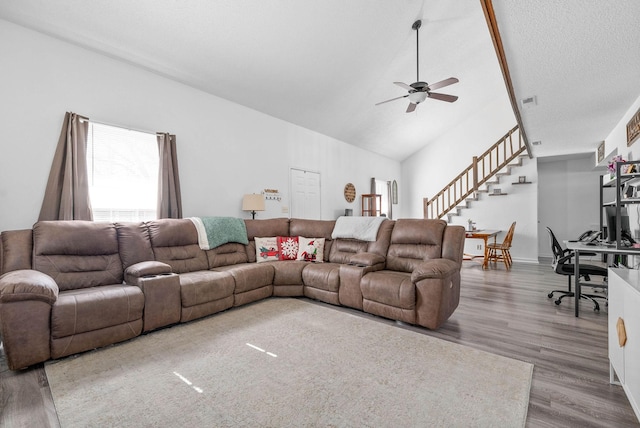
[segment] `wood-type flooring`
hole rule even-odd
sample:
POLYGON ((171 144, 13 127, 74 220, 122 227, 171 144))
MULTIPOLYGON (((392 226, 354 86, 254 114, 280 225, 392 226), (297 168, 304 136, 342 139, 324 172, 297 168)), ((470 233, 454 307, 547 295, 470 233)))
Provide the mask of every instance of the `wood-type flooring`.
MULTIPOLYGON (((609 384, 609 368, 607 348, 607 307, 603 304, 600 312, 594 312, 591 303, 582 300, 580 317, 575 319, 573 299, 567 299, 558 307, 546 296, 550 290, 566 288, 566 278, 554 273, 546 261, 539 264, 514 263, 511 271, 506 271, 503 265, 492 266, 491 270, 483 271, 478 263, 472 261, 463 263, 461 300, 459 307, 447 323, 437 332, 396 323, 346 308, 338 309, 382 322, 501 355, 533 363, 534 370, 527 421, 527 427, 631 427, 640 425, 621 387, 609 384)), ((8 370, 2 353, 0 360, 0 427, 59 427, 47 380, 42 365, 16 372, 8 370)))

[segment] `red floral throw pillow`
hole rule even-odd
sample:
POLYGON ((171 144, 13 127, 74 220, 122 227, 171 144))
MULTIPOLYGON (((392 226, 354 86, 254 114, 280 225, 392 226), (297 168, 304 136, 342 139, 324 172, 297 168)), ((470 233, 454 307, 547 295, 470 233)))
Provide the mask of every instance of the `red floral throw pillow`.
POLYGON ((298 241, 298 237, 277 236, 277 245, 279 253, 280 260, 296 260, 299 246, 298 241))

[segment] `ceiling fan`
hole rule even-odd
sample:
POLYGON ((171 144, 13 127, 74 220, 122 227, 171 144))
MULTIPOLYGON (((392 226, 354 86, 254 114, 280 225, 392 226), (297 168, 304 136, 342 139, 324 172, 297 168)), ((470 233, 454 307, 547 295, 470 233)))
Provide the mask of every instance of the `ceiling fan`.
POLYGON ((416 82, 409 85, 401 82, 394 82, 394 84, 407 90, 408 94, 375 104, 378 105, 399 99, 408 97, 410 102, 406 112, 408 113, 413 112, 418 104, 422 102, 427 98, 432 98, 438 100, 449 102, 454 102, 459 98, 456 96, 432 92, 432 90, 441 88, 459 82, 457 78, 453 77, 431 84, 419 80, 419 29, 421 26, 421 20, 417 20, 412 26, 412 29, 416 30, 416 49, 417 77, 416 82))

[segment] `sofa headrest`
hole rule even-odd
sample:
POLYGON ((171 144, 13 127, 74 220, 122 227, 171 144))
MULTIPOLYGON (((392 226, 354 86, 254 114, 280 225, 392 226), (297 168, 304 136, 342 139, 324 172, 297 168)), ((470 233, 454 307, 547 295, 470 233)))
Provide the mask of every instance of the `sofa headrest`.
POLYGON ((123 277, 123 269, 118 250, 117 230, 114 224, 75 220, 73 221, 42 221, 35 224, 33 228, 33 268, 49 275, 55 280, 61 291, 89 287, 122 283, 123 277))
POLYGON ((152 247, 171 247, 198 244, 198 238, 197 231, 192 221, 188 219, 160 219, 146 222, 152 247))
POLYGON ((196 228, 192 221, 188 219, 160 219, 158 220, 150 221, 146 223, 149 231, 149 235, 155 260, 171 265, 173 273, 182 273, 210 269, 205 251, 201 249, 198 243, 198 236, 196 228))
POLYGON ((331 236, 335 225, 335 220, 319 220, 297 219, 291 219, 290 221, 289 236, 301 236, 309 238, 324 238, 327 240, 331 240, 331 236))
POLYGON ((257 237, 259 237, 289 236, 289 218, 276 218, 272 219, 245 220, 248 238, 250 242, 257 237))
POLYGON ((441 245, 443 237, 444 230, 447 224, 444 220, 428 219, 398 219, 393 229, 391 236, 391 244, 407 244, 430 245, 441 245))
POLYGON ((118 253, 117 233, 114 224, 88 221, 70 220, 72 221, 41 221, 35 224, 33 228, 34 252, 35 256, 44 255, 100 255, 118 253))

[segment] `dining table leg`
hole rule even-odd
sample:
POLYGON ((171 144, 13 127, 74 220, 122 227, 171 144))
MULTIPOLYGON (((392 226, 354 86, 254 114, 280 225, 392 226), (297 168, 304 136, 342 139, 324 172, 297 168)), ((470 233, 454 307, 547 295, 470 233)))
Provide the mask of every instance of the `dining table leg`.
POLYGON ((487 245, 488 237, 489 236, 485 236, 484 239, 484 258, 482 267, 484 271, 485 270, 488 269, 489 265, 489 250, 487 245))

